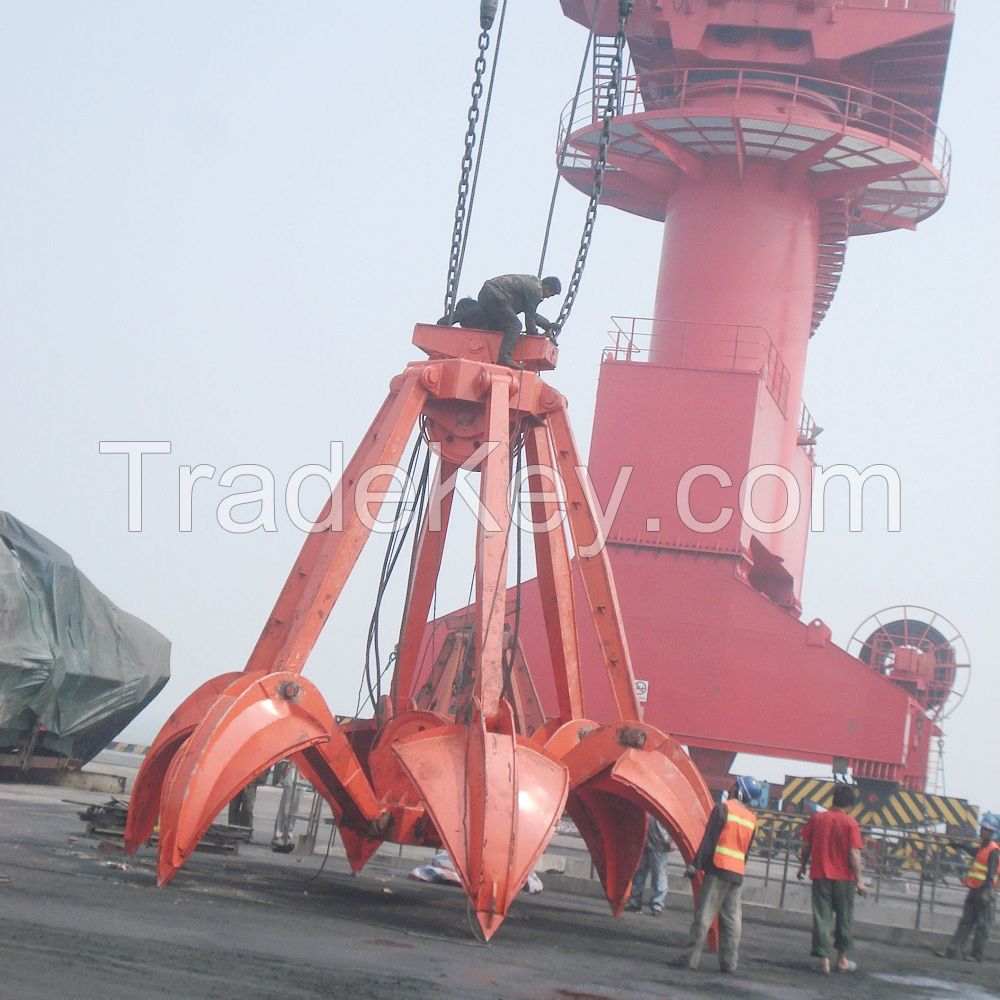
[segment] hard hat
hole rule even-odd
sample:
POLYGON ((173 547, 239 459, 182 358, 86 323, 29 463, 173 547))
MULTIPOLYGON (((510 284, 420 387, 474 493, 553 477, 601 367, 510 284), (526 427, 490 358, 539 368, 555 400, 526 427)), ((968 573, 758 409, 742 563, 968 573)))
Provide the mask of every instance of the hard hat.
POLYGON ((997 833, 1000 828, 1000 823, 993 817, 985 816, 980 822, 980 829, 984 829, 989 831, 992 833, 997 833))
POLYGON ((736 788, 741 798, 745 801, 749 801, 757 799, 761 793, 761 786, 758 780, 751 776, 746 775, 736 778, 736 788))
POLYGON ((560 294, 562 290, 561 282, 559 278, 554 276, 549 276, 542 279, 541 284, 548 286, 553 290, 555 294, 560 294))

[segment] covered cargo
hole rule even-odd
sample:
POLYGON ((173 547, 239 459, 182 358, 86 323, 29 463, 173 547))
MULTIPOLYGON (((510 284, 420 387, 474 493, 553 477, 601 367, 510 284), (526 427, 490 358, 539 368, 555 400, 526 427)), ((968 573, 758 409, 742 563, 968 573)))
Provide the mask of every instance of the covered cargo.
POLYGON ((145 622, 119 609, 78 570, 69 554, 9 514, 0 511, 0 752, 25 751, 63 756, 84 764, 106 746, 160 691, 169 678, 170 641, 145 622))

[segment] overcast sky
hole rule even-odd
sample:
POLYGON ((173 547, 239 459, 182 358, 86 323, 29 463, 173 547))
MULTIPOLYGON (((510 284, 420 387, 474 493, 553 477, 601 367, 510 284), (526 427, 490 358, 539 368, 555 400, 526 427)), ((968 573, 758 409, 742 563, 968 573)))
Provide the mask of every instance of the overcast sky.
MULTIPOLYGON (((396 372, 417 355, 408 342, 415 321, 433 321, 440 312, 478 24, 475 0, 377 4, 240 2, 22 2, 0 5, 0 333, 3 363, 0 505, 66 549, 101 590, 173 641, 172 682, 125 735, 147 741, 182 698, 208 676, 242 667, 303 539, 279 509, 277 533, 229 534, 215 523, 219 502, 253 483, 220 486, 222 470, 251 461, 271 468, 280 491, 295 468, 329 461, 331 440, 353 450, 396 372), (172 453, 146 459, 143 532, 128 532, 125 458, 98 454, 100 440, 169 440, 172 453), (218 471, 195 487, 192 532, 179 533, 178 468, 205 463, 218 471)), ((943 210, 917 231, 853 240, 838 298, 811 347, 805 399, 824 431, 817 457, 822 464, 892 464, 903 480, 903 531, 893 535, 873 516, 859 536, 848 533, 845 512, 811 540, 804 587, 804 618, 823 617, 841 645, 872 612, 901 602, 927 605, 951 618, 973 652, 970 694, 947 724, 947 791, 1000 809, 995 763, 1000 697, 997 663, 998 459, 997 233, 995 67, 1000 7, 994 0, 961 0, 941 121, 955 148, 951 195, 943 210)), ((511 0, 462 291, 475 294, 484 276, 536 269, 553 174, 558 115, 575 88, 586 32, 562 16, 557 0, 511 0)), ((600 353, 612 314, 648 316, 652 311, 662 227, 609 210, 602 211, 586 277, 552 382, 568 396, 580 446, 588 446, 600 353)), ((353 712, 381 545, 366 554, 307 669, 336 712, 353 712)), ((586 200, 563 188, 547 270, 569 277, 586 200)), ((439 608, 464 603, 469 569, 444 575, 439 608)), ((313 510, 320 501, 317 480, 303 494, 313 510)), ((786 769, 774 762, 764 776, 780 778, 786 769)), ((804 715, 837 708, 806 704, 804 715)))

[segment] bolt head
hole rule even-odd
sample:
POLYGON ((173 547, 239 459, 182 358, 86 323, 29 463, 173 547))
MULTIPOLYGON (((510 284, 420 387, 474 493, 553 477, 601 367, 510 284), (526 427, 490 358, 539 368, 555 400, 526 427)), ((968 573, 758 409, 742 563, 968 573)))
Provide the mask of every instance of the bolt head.
POLYGON ((297 699, 301 691, 301 687, 296 681, 285 681, 279 687, 278 692, 280 696, 286 700, 291 701, 297 699))

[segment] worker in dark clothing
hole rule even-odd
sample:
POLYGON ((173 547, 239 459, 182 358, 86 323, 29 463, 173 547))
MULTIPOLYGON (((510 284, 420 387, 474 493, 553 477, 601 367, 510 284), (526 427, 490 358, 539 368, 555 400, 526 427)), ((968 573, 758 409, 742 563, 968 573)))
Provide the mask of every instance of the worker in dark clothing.
POLYGON ((978 845, 970 845, 951 840, 951 845, 973 856, 973 862, 962 883, 969 888, 963 907, 963 911, 959 924, 942 956, 950 958, 967 957, 982 963, 993 917, 995 891, 998 883, 998 871, 1000 867, 1000 845, 997 841, 998 822, 985 817, 980 824, 980 840, 978 845), (966 955, 966 946, 971 935, 972 939, 971 952, 966 955))
POLYGON ((710 929, 717 915, 720 923, 720 969, 726 973, 734 973, 737 967, 742 925, 742 887, 748 852, 752 843, 756 825, 756 815, 745 805, 759 797, 761 789, 759 781, 748 775, 736 779, 727 799, 714 807, 697 853, 684 875, 692 880, 700 870, 705 873, 686 951, 670 964, 696 970, 710 929))
POLYGON ((438 319, 436 325, 447 326, 459 325, 466 329, 499 330, 499 327, 490 326, 488 321, 482 309, 476 299, 469 297, 463 297, 456 303, 452 312, 438 319))
POLYGON ((524 313, 526 332, 531 335, 537 334, 538 328, 551 333, 554 329, 554 324, 536 313, 536 309, 543 299, 559 294, 561 290, 561 283, 557 277, 547 277, 540 280, 533 275, 509 274, 493 278, 485 282, 478 296, 478 303, 489 326, 483 328, 501 330, 504 335, 500 350, 499 363, 514 368, 513 353, 522 330, 518 315, 524 313))
POLYGON ((258 785, 266 783, 268 770, 246 785, 228 804, 228 825, 247 828, 246 838, 249 842, 252 835, 254 811, 258 785))
POLYGON ((254 810, 258 784, 254 781, 245 786, 228 804, 228 824, 232 826, 246 827, 252 834, 254 810))
POLYGON ((663 912, 668 890, 667 866, 668 854, 672 846, 670 835, 664 826, 653 816, 649 816, 647 823, 647 834, 638 868, 633 878, 632 889, 625 907, 626 912, 641 912, 646 882, 650 881, 650 898, 649 903, 651 916, 659 916, 663 912))

